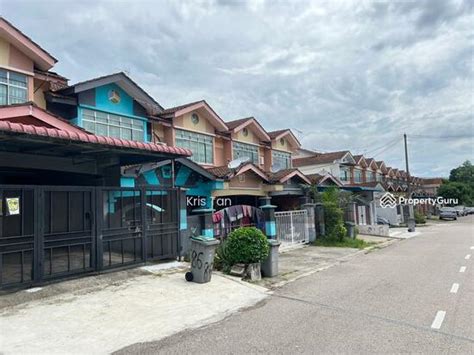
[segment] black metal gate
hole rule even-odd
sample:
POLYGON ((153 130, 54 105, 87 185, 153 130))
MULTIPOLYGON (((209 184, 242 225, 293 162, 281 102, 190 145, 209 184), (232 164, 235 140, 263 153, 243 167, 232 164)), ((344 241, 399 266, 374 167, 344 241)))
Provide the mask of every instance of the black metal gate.
POLYGON ((0 186, 0 288, 18 285, 27 285, 44 281, 73 275, 140 263, 155 259, 171 259, 178 255, 179 227, 179 189, 140 188, 65 187, 21 186, 0 186))

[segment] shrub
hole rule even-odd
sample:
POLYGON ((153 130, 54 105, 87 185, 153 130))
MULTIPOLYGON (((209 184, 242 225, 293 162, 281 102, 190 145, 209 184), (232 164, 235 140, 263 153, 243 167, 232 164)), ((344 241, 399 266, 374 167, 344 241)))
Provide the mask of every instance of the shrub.
POLYGON ((424 215, 417 211, 414 212, 415 223, 418 224, 424 224, 426 223, 426 219, 424 215))
POLYGON ((266 236, 258 229, 254 227, 242 227, 235 230, 228 235, 223 247, 225 262, 226 263, 231 266, 238 263, 248 264, 261 262, 267 258, 269 251, 269 244, 266 236))
POLYGON ((336 205, 337 204, 325 202, 323 205, 324 211, 324 221, 325 225, 326 233, 325 237, 330 239, 341 240, 347 235, 347 230, 344 225, 343 218, 343 210, 336 205))
POLYGON ((221 270, 225 273, 229 273, 232 266, 229 262, 229 259, 226 247, 226 243, 225 241, 221 241, 221 242, 217 248, 216 247, 216 252, 213 265, 216 270, 221 270))

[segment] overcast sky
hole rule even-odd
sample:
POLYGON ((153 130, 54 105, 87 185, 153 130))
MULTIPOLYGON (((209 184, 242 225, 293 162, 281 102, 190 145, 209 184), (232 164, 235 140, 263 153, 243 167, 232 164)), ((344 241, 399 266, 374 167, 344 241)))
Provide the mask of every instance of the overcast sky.
POLYGON ((54 70, 69 78, 71 83, 118 71, 125 71, 166 108, 204 98, 225 121, 254 115, 269 130, 292 128, 305 147, 321 151, 350 150, 355 154, 364 153, 395 167, 404 168, 402 133, 408 133, 412 174, 420 176, 447 176, 450 169, 473 157, 473 92, 474 84, 473 61, 473 8, 470 0, 336 1, 191 1, 40 1, 0 0, 0 13, 60 60, 54 70))

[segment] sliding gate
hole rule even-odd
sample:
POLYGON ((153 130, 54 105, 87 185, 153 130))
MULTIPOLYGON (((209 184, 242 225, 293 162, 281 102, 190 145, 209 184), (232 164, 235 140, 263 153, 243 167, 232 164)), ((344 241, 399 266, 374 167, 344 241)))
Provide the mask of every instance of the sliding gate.
POLYGON ((179 189, 133 188, 61 187, 25 186, 0 186, 0 288, 18 285, 25 285, 85 273, 145 262, 151 260, 174 258, 178 255, 179 211, 178 201, 179 189))

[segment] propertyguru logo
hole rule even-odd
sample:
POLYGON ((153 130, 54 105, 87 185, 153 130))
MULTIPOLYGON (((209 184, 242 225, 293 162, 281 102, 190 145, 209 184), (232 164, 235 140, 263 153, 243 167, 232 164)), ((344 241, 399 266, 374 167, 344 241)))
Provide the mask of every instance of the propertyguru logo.
POLYGON ((380 198, 380 206, 383 208, 393 208, 399 205, 411 205, 415 206, 420 205, 458 205, 458 199, 450 198, 444 198, 440 196, 435 198, 409 198, 401 196, 396 196, 389 192, 387 192, 380 198))

